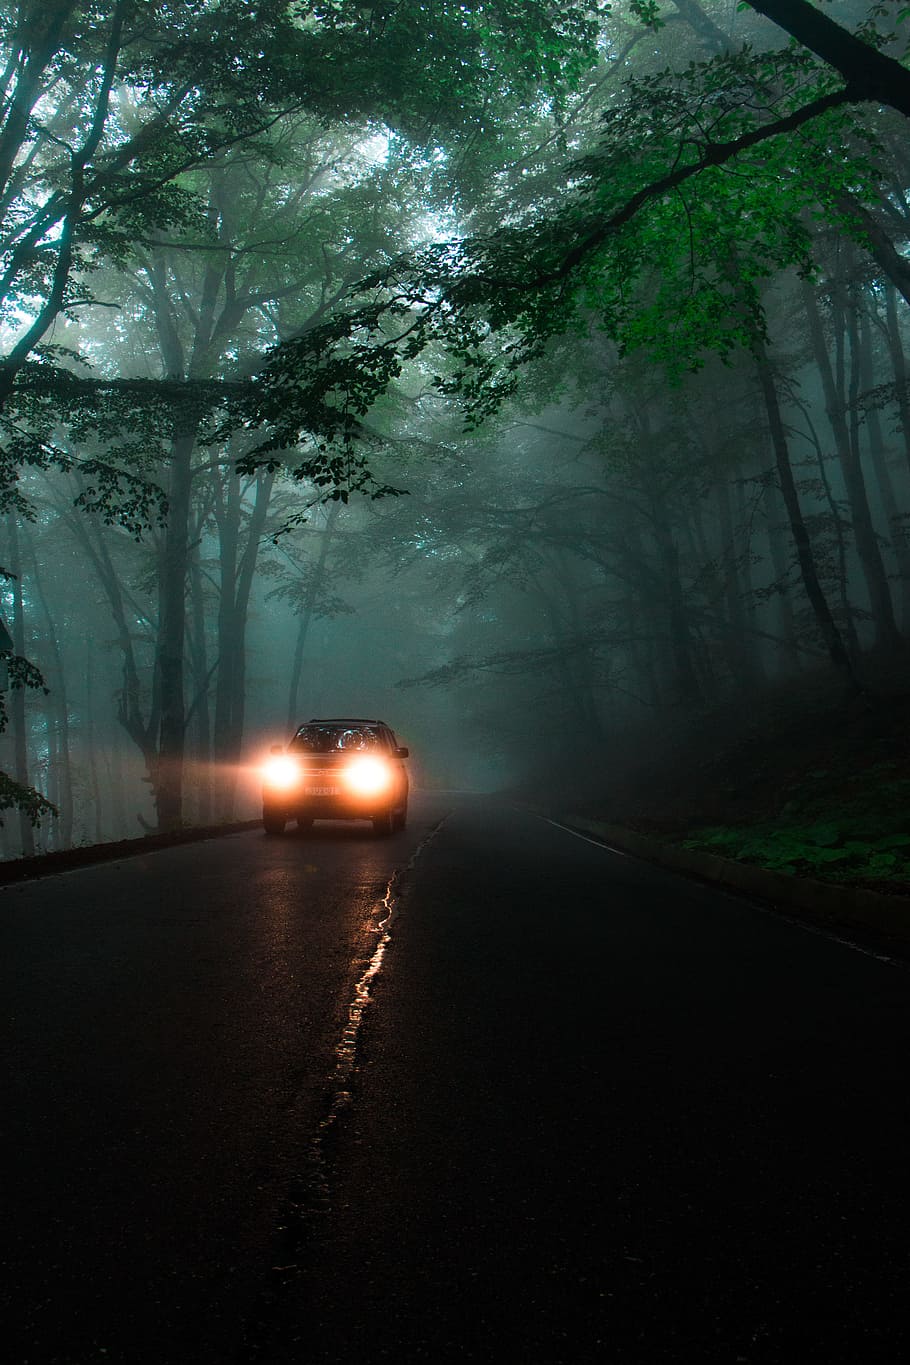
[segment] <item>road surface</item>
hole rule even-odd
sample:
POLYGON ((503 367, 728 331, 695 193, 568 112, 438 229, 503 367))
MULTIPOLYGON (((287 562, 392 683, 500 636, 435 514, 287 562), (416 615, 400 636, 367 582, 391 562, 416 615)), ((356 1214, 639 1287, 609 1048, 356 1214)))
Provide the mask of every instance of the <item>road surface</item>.
POLYGON ((236 835, 6 888, 1 893, 3 1267, 5 1358, 22 1365, 264 1365, 520 1359, 535 1362, 895 1362, 907 1357, 910 1296, 910 970, 730 897, 634 861, 500 802, 436 797, 419 801, 407 832, 376 841, 365 826, 318 826, 310 839, 236 835))

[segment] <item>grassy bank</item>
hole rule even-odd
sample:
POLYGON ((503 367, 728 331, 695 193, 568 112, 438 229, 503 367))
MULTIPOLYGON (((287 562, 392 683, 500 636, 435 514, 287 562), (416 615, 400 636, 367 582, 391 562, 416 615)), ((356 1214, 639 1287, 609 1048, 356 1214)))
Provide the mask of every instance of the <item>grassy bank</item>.
POLYGON ((605 788, 584 802, 584 811, 593 817, 677 844, 782 873, 910 895, 910 698, 893 676, 889 686, 848 701, 824 678, 764 694, 727 711, 699 717, 686 735, 656 739, 652 751, 635 767, 616 768, 605 788))
POLYGON ((870 887, 910 891, 910 777, 904 776, 896 759, 872 764, 848 777, 824 768, 807 773, 804 780, 792 785, 788 797, 772 817, 733 824, 713 824, 694 829, 679 842, 686 848, 706 851, 781 872, 870 887))

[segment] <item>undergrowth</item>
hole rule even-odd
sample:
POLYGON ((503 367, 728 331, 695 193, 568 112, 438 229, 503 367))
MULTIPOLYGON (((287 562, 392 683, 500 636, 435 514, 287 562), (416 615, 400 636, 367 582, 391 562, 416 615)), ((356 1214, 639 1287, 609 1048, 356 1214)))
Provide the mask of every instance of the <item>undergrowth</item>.
POLYGON ((845 883, 862 882, 910 882, 910 778, 900 775, 897 763, 881 762, 870 767, 845 784, 824 769, 813 770, 788 796, 775 818, 736 825, 714 825, 695 830, 681 843, 684 848, 713 853, 780 872, 845 883))

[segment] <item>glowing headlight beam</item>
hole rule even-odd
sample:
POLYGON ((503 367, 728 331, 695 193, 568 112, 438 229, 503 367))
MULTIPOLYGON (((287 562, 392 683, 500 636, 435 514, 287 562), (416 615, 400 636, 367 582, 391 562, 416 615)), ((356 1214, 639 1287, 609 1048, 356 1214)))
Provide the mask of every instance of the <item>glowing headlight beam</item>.
POLYGON ((263 776, 266 783, 274 788, 288 789, 294 786, 299 780, 299 769, 294 760, 286 756, 278 756, 272 758, 264 765, 263 776))
POLYGON ((343 770, 343 775, 346 785, 357 794, 365 797, 379 794, 389 786, 391 778, 389 767, 378 758, 364 757, 355 760, 343 770))

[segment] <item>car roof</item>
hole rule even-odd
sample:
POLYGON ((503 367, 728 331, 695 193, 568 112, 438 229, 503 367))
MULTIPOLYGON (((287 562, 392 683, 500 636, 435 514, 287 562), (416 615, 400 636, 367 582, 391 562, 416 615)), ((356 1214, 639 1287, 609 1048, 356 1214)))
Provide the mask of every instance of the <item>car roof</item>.
POLYGON ((356 724, 385 725, 385 722, 377 719, 342 717, 314 717, 303 724, 356 724))

